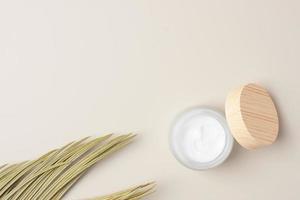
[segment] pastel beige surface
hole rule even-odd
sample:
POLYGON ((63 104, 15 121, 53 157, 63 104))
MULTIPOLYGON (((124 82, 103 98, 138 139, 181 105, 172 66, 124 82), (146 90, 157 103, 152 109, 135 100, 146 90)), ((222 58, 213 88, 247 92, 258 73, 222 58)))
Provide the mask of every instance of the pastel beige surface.
POLYGON ((207 199, 211 200, 236 198, 248 200, 257 199, 299 199, 300 137, 299 109, 300 95, 299 62, 300 42, 299 1, 258 0, 200 1, 193 0, 181 1, 164 0, 160 1, 49 1, 0 1, 0 123, 0 158, 1 163, 32 159, 52 149, 88 135, 134 132, 140 134, 131 145, 102 162, 91 170, 68 194, 67 199, 76 199, 110 193, 153 180, 158 182, 157 192, 147 199, 179 200, 188 199, 207 199), (278 139, 273 145, 253 151, 249 151, 236 144, 228 161, 218 168, 203 172, 189 170, 180 165, 171 155, 168 145, 168 133, 171 122, 178 113, 189 107, 200 105, 208 105, 224 111, 226 94, 232 89, 247 82, 258 82, 268 89, 275 101, 280 119, 280 129, 278 139))

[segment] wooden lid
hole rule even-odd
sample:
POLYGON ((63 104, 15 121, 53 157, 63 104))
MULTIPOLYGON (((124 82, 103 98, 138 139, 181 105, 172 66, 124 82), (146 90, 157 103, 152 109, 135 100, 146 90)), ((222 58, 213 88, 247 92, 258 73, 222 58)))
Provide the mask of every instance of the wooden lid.
POLYGON ((267 90, 260 86, 255 84, 248 84, 236 89, 229 93, 226 100, 226 104, 225 108, 227 121, 229 125, 232 134, 239 144, 248 149, 255 149, 264 146, 272 144, 276 139, 278 134, 279 126, 279 122, 277 113, 276 108, 267 90))

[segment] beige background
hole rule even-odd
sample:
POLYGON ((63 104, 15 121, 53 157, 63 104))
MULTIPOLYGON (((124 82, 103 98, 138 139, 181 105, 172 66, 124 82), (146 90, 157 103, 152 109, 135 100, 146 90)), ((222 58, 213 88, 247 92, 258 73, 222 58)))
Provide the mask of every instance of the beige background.
POLYGON ((214 200, 227 199, 264 200, 299 199, 300 169, 300 110, 299 106, 300 98, 299 60, 300 46, 300 22, 299 1, 261 0, 153 0, 121 0, 49 1, 31 0, 7 1, 0 1, 0 158, 2 163, 34 158, 42 153, 76 139, 89 135, 98 135, 109 132, 122 133, 133 131, 140 134, 132 145, 93 168, 68 195, 68 200, 107 193, 151 180, 156 180, 159 185, 157 192, 148 199, 176 200, 197 199, 214 200), (228 161, 218 168, 203 172, 189 170, 178 163, 171 154, 168 147, 168 133, 171 122, 178 113, 191 106, 208 105, 224 111, 224 102, 227 92, 234 87, 247 82, 259 82, 271 91, 279 110, 281 123, 279 140, 272 146, 256 151, 248 151, 235 144, 234 150, 228 161))

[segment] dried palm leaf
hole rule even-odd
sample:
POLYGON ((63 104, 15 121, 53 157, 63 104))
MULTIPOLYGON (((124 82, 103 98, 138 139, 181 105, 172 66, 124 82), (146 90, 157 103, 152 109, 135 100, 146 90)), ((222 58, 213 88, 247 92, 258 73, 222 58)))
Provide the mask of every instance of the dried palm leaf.
POLYGON ((152 183, 149 183, 135 187, 119 192, 109 195, 106 196, 93 198, 92 198, 88 200, 138 200, 144 197, 153 192, 154 192, 155 183, 154 182, 150 182, 152 183))
MULTIPOLYGON (((41 199, 46 200, 61 199, 66 193, 84 174, 88 169, 101 160, 112 153, 120 149, 129 143, 136 136, 132 134, 123 135, 112 138, 111 134, 93 139, 85 138, 79 141, 72 142, 61 148, 53 150, 34 160, 8 165, 4 165, 0 167, 0 200, 13 200, 24 199, 37 200, 41 199)), ((147 184, 123 193, 123 197, 114 198, 110 199, 121 200, 138 199, 148 193, 147 188, 152 186, 147 184), (133 194, 137 198, 131 198, 133 194)))

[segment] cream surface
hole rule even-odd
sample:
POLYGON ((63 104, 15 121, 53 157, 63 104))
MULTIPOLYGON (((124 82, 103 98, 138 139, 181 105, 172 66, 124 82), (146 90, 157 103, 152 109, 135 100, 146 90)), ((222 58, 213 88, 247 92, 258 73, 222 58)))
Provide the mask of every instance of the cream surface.
POLYGON ((225 133, 224 129, 218 120, 210 116, 202 116, 197 115, 189 119, 186 124, 183 125, 180 131, 183 136, 182 148, 181 146, 183 152, 190 160, 198 162, 209 162, 215 160, 222 152, 225 147, 226 140, 225 133))

